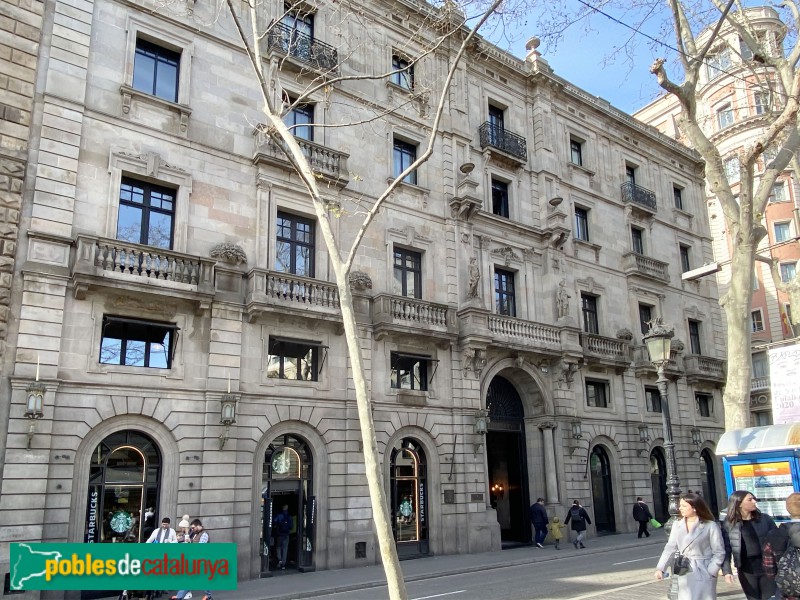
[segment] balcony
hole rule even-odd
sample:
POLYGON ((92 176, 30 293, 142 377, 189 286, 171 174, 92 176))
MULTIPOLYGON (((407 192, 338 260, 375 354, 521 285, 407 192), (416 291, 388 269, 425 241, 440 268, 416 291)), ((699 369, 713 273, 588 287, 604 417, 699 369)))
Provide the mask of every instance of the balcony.
MULTIPOLYGON (((656 370, 651 361, 646 346, 642 345, 637 345, 632 347, 633 363, 636 377, 649 377, 656 374, 656 370)), ((670 359, 665 368, 665 373, 668 378, 674 380, 683 376, 683 369, 680 357, 681 352, 673 348, 671 349, 670 359)))
POLYGON ((627 276, 636 275, 662 283, 669 283, 670 279, 668 270, 669 264, 635 252, 629 252, 624 254, 622 263, 623 269, 627 276))
POLYGON ((381 339, 390 333, 415 334, 442 340, 454 340, 457 336, 455 317, 452 309, 447 306, 409 297, 382 294, 374 297, 373 302, 373 322, 376 339, 381 339))
POLYGON ((288 58, 285 64, 289 66, 295 66, 302 70, 308 67, 318 72, 335 73, 338 68, 338 54, 335 48, 280 22, 273 22, 269 29, 267 40, 267 49, 272 52, 276 52, 288 58))
POLYGON ((249 321, 254 323, 264 312, 274 312, 287 315, 328 321, 341 322, 340 300, 337 286, 332 283, 286 273, 254 269, 247 274, 247 282, 245 308, 249 321))
POLYGON ((459 325, 459 341, 463 344, 475 343, 484 347, 489 345, 529 352, 533 352, 555 356, 560 355, 564 348, 577 350, 577 340, 572 344, 568 333, 562 328, 493 313, 483 308, 468 307, 458 311, 459 325))
POLYGON ((628 181, 621 185, 621 198, 624 203, 633 207, 639 209, 647 215, 651 215, 657 213, 657 205, 656 196, 654 192, 628 181))
POLYGON ((214 270, 215 260, 179 253, 171 250, 130 243, 126 241, 79 235, 76 240, 76 250, 71 271, 73 291, 76 298, 83 299, 89 290, 102 288, 123 289, 139 294, 148 293, 197 301, 201 308, 206 308, 214 294, 214 270))
MULTIPOLYGON (((295 138, 314 173, 327 183, 341 189, 347 185, 349 174, 347 167, 348 154, 340 152, 308 140, 300 138, 295 138)), ((259 127, 256 131, 256 151, 253 161, 256 165, 261 162, 266 164, 288 169, 293 169, 283 149, 287 146, 283 140, 277 141, 266 133, 259 127)))
POLYGON ((702 355, 691 354, 684 357, 684 365, 686 377, 689 384, 698 383, 709 383, 717 385, 722 385, 725 380, 725 371, 726 363, 724 360, 702 355))
POLYGON ((527 161, 527 147, 525 138, 511 132, 500 126, 494 125, 487 121, 480 126, 479 131, 479 135, 481 148, 488 148, 493 151, 498 151, 503 154, 498 157, 509 160, 519 166, 524 165, 527 161))
POLYGON ((596 364, 610 366, 619 369, 626 369, 631 363, 630 345, 626 340, 585 333, 581 333, 580 338, 580 343, 583 348, 584 356, 588 364, 596 364))
POLYGON ((771 390, 770 379, 769 375, 764 377, 752 377, 751 382, 751 392, 761 392, 771 390))

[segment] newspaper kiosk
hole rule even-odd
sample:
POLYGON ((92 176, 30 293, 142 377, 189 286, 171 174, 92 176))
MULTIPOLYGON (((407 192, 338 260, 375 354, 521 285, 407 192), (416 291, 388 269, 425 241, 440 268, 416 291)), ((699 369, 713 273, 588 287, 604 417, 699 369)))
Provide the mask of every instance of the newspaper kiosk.
POLYGON ((793 492, 800 492, 800 422, 737 430, 724 433, 717 444, 716 455, 722 457, 727 491, 729 495, 734 491, 741 489, 749 491, 759 499, 759 508, 777 520, 789 520, 785 505, 785 499, 793 492))

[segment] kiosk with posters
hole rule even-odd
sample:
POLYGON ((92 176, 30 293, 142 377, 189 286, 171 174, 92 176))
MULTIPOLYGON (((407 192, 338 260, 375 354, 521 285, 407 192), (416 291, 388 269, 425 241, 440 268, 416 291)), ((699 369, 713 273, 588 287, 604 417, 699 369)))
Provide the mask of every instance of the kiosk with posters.
POLYGON ((749 491, 759 499, 759 509, 769 514, 776 520, 789 520, 785 505, 785 499, 793 492, 800 492, 800 423, 741 429, 724 433, 717 444, 716 455, 722 457, 727 490, 728 494, 740 489, 749 491))

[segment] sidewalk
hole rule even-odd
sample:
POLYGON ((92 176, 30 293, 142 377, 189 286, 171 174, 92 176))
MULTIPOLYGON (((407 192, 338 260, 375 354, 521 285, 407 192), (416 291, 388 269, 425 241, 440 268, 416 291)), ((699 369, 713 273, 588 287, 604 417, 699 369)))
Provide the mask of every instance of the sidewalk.
MULTIPOLYGON (((587 549, 577 550, 568 541, 562 542, 560 550, 556 551, 552 545, 545 546, 544 550, 529 546, 480 554, 468 554, 436 556, 400 562, 407 582, 503 567, 549 561, 575 555, 591 555, 613 550, 635 547, 645 547, 660 550, 667 540, 663 530, 653 531, 650 538, 637 539, 635 533, 618 534, 587 539, 587 549)), ((218 592, 214 596, 215 600, 292 600, 316 596, 325 593, 338 593, 382 586, 386 582, 381 564, 363 567, 302 573, 280 573, 273 577, 240 582, 237 591, 218 592)))

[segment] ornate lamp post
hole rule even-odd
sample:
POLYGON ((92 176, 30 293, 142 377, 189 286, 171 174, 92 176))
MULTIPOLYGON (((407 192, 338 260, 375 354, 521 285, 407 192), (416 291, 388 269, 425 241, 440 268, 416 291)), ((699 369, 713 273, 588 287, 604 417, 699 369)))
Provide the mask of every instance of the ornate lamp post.
POLYGON ((651 362, 657 369, 658 378, 657 384, 660 395, 662 412, 664 442, 667 464, 667 488, 669 520, 665 527, 668 533, 679 514, 680 483, 678 479, 668 394, 668 379, 665 374, 665 368, 670 359, 671 340, 674 335, 674 330, 665 326, 660 317, 649 323, 650 329, 643 339, 648 351, 651 362))

